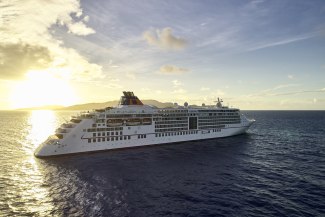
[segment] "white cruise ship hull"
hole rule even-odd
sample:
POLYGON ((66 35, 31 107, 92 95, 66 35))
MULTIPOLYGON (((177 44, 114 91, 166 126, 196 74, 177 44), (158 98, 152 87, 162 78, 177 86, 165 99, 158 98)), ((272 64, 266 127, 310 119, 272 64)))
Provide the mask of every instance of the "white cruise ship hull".
POLYGON ((218 102, 216 106, 211 106, 191 107, 186 103, 182 106, 175 105, 174 107, 158 109, 144 104, 131 92, 124 91, 118 107, 109 107, 81 114, 72 118, 69 123, 65 123, 60 126, 55 135, 51 136, 35 150, 35 157, 45 157, 70 154, 128 148, 143 146, 164 144, 224 137, 232 136, 245 133, 255 120, 249 120, 237 109, 222 106, 222 101, 218 97, 218 102))
MULTIPOLYGON (((140 134, 142 135, 146 135, 146 138, 139 138, 139 134, 129 134, 132 130, 139 131, 139 127, 131 127, 131 130, 126 130, 120 135, 111 137, 118 138, 118 140, 97 142, 89 144, 87 139, 82 139, 82 134, 72 136, 72 138, 60 141, 54 141, 50 142, 46 141, 38 147, 35 152, 35 156, 40 158, 61 155, 73 154, 89 152, 94 152, 117 149, 138 147, 143 146, 150 146, 164 144, 169 144, 190 141, 210 139, 233 136, 245 133, 254 121, 248 121, 244 124, 236 124, 223 129, 213 130, 194 130, 175 133, 152 133, 140 134), (130 136, 130 139, 125 139, 123 138, 130 136)), ((147 131, 147 129, 140 129, 140 131, 147 131)), ((101 137, 105 139, 109 137, 101 137)))

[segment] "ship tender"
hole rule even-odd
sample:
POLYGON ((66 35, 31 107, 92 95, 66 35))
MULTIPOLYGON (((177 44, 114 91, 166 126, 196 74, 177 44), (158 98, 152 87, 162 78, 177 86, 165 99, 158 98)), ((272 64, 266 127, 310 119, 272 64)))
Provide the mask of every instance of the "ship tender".
POLYGON ((196 140, 210 139, 214 138, 231 136, 245 133, 254 121, 248 119, 241 113, 239 109, 226 107, 222 105, 222 100, 218 99, 216 106, 188 106, 186 102, 183 107, 176 105, 171 108, 157 108, 153 106, 145 105, 131 92, 124 91, 117 107, 108 107, 104 109, 99 109, 92 112, 85 112, 71 118, 70 122, 62 124, 56 131, 56 134, 51 136, 36 149, 35 154, 36 157, 43 157, 87 152, 136 147, 141 146, 162 144, 196 140))

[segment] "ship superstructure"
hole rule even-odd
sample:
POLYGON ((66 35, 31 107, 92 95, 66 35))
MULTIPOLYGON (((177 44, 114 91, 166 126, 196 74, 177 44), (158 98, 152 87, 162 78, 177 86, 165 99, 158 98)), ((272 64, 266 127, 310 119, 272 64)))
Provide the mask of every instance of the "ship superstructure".
POLYGON ((145 105, 131 92, 125 90, 117 107, 108 107, 104 109, 100 109, 90 112, 84 112, 77 116, 73 116, 69 122, 63 124, 56 130, 56 134, 51 136, 36 149, 35 156, 41 157, 105 150, 143 146, 187 141, 208 139, 231 136, 245 133, 254 121, 248 119, 241 113, 239 109, 226 107, 222 105, 222 100, 218 99, 216 106, 189 106, 186 102, 183 107, 176 105, 170 108, 157 108, 153 106, 145 105))

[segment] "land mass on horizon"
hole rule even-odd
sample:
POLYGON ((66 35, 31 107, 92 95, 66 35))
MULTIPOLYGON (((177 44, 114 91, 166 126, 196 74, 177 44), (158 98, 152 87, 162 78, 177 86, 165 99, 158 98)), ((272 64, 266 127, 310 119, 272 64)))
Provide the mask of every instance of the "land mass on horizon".
MULTIPOLYGON (((53 105, 24 108, 20 108, 15 110, 65 110, 69 111, 80 110, 87 110, 100 109, 108 107, 113 107, 118 105, 118 100, 113 100, 115 101, 110 101, 99 103, 90 103, 80 104, 68 106, 53 105)), ((156 100, 142 100, 143 104, 151 105, 155 106, 159 108, 164 108, 173 106, 173 103, 169 102, 160 102, 156 100)))

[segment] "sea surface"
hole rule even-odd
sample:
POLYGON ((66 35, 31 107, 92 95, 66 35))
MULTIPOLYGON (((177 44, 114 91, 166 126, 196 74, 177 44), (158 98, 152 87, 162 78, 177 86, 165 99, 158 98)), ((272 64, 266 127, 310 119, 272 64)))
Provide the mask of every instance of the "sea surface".
POLYGON ((37 111, 0 111, 0 216, 139 216, 143 217, 162 216, 325 216, 325 111, 246 111, 242 112, 257 121, 245 135, 202 141, 186 142, 178 144, 86 154, 48 159, 38 159, 33 156, 34 149, 62 123, 66 121, 73 113, 69 112, 37 111))

